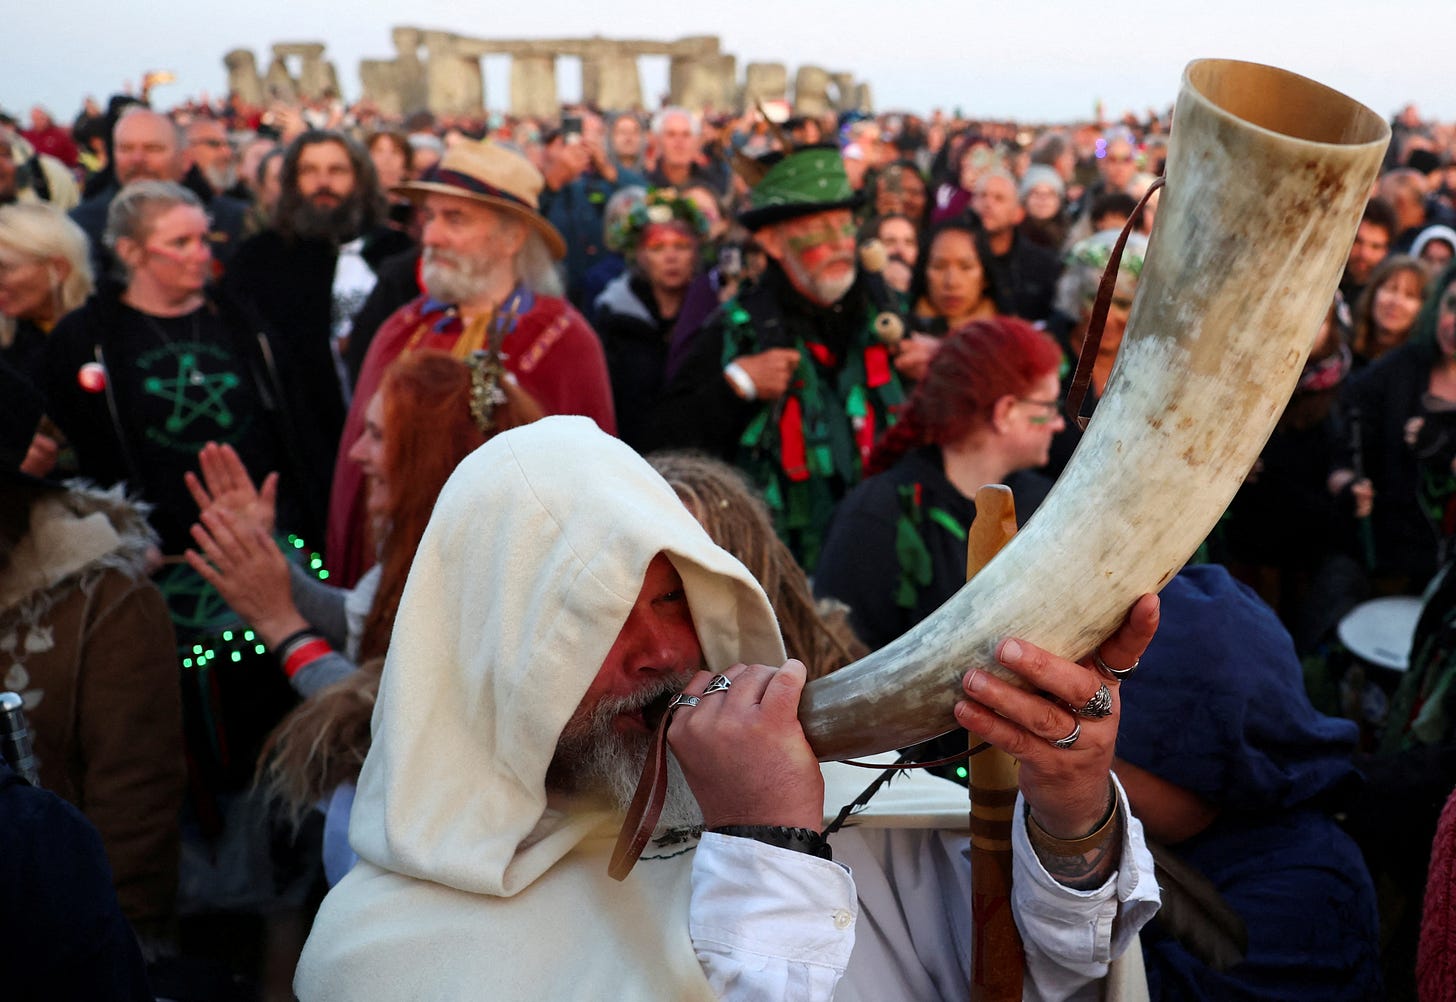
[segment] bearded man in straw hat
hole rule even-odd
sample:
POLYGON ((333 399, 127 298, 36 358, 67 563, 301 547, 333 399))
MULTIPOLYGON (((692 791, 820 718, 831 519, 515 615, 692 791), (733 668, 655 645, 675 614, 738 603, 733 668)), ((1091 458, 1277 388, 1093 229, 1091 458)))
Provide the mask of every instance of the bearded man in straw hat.
POLYGON ((876 339, 868 283, 857 275, 853 207, 856 200, 837 149, 807 146, 770 165, 750 193, 750 208, 738 217, 771 260, 761 282, 723 305, 692 338, 650 423, 653 448, 688 447, 706 450, 741 466, 761 489, 774 515, 777 532, 809 571, 813 568, 833 504, 860 479, 861 463, 904 393, 887 345, 876 339))
POLYGON ((346 454, 364 429, 364 412, 387 366, 402 353, 425 347, 447 351, 463 359, 479 348, 497 347, 509 372, 548 414, 575 414, 592 418, 606 433, 617 433, 608 372, 601 343, 585 319, 561 295, 561 281, 555 264, 566 252, 562 236, 538 211, 544 177, 523 156, 500 143, 460 142, 420 179, 392 189, 415 202, 423 226, 421 272, 425 294, 400 308, 378 329, 361 368, 335 467, 327 539, 328 565, 347 583, 356 580, 373 559, 364 528, 364 473, 346 454))

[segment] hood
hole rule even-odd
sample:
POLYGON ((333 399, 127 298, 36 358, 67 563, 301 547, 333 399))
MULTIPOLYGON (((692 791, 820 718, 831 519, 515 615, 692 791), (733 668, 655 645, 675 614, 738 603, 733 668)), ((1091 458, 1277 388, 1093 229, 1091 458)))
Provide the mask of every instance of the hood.
POLYGON ((149 551, 156 546, 157 536, 145 520, 150 506, 126 496, 124 483, 102 490, 79 480, 67 483, 64 490, 47 491, 32 501, 29 531, 12 552, 9 563, 0 574, 0 612, 19 608, 27 621, 37 621, 74 582, 83 584, 110 567, 136 579, 146 576, 149 551))
POLYGON ((664 481, 635 452, 585 418, 558 416, 499 435, 465 459, 442 490, 404 589, 374 712, 372 748, 363 766, 351 819, 351 843, 360 857, 384 869, 478 894, 513 896, 596 829, 617 820, 600 811, 566 813, 548 806, 545 778, 559 735, 597 672, 636 600, 650 560, 665 552, 681 575, 707 665, 715 670, 739 661, 781 664, 784 654, 775 618, 762 589, 738 561, 714 544, 664 481))

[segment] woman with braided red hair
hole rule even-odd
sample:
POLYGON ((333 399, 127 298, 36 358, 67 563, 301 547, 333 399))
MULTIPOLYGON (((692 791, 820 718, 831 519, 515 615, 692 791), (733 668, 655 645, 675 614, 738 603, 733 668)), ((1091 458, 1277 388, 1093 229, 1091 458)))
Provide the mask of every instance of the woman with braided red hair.
POLYGON ((966 531, 975 513, 971 497, 984 484, 1005 483, 1013 490, 1019 520, 1024 521, 1046 495, 1051 481, 1031 471, 1045 463, 1052 438, 1064 425, 1059 409, 1061 352, 1052 338, 1018 319, 997 317, 969 322, 947 336, 929 369, 869 457, 866 480, 842 501, 835 513, 815 575, 815 595, 845 601, 856 633, 874 650, 894 639, 938 607, 965 582, 966 531))

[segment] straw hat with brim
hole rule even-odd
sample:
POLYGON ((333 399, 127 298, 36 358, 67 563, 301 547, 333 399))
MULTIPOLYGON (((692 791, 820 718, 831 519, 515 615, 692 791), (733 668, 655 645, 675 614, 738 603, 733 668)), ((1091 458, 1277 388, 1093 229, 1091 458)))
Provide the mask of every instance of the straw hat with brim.
POLYGON ((0 410, 0 485, 21 486, 25 485, 58 488, 63 486, 56 482, 35 477, 20 469, 42 418, 43 402, 41 394, 16 370, 0 359, 0 399, 6 403, 0 410))
POLYGON ((539 211, 539 197, 544 185, 544 177, 525 157, 497 142, 461 142, 447 150, 439 163, 425 172, 421 179, 395 186, 390 190, 416 201, 430 193, 439 193, 474 200, 514 216, 533 228, 541 235, 554 258, 561 259, 565 253, 565 242, 561 235, 539 211))
POLYGON ((738 215, 739 222, 750 231, 793 218, 836 209, 851 208, 858 204, 859 197, 850 186, 839 151, 833 147, 806 147, 785 156, 771 167, 751 190, 748 209, 738 215))

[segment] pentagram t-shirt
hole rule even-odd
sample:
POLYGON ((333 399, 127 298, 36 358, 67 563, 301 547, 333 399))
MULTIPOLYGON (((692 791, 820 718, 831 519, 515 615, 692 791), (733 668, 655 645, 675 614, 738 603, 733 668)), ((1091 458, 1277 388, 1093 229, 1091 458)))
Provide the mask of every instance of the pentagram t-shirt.
POLYGON ((118 329, 107 345, 107 369, 126 436, 142 478, 142 496, 156 506, 151 521, 161 535, 164 552, 175 555, 191 544, 188 529, 199 513, 183 481, 184 471, 197 469, 197 452, 209 441, 233 445, 257 483, 276 466, 270 436, 250 370, 239 354, 238 342, 208 305, 186 316, 168 318, 146 315, 124 304, 118 313, 118 329))

